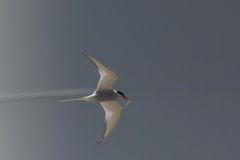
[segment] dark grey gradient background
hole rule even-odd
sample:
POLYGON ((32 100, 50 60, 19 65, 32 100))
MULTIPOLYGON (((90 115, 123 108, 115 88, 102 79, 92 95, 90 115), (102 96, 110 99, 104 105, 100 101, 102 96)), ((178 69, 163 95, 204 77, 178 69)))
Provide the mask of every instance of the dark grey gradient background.
POLYGON ((240 1, 215 1, 211 0, 195 1, 191 0, 181 1, 174 0, 170 1, 151 0, 147 1, 136 0, 130 1, 123 0, 119 1, 57 0, 0 0, 0 94, 4 95, 46 91, 83 88, 95 88, 99 79, 99 75, 95 66, 82 53, 89 54, 115 72, 119 78, 114 88, 123 92, 131 98, 131 103, 123 109, 121 117, 116 127, 110 136, 102 144, 96 145, 104 130, 104 111, 99 103, 79 102, 59 103, 59 99, 76 98, 79 96, 6 102, 0 103, 0 160, 74 160, 79 159, 86 160, 90 159, 139 160, 153 159, 170 160, 240 160, 240 73, 240 1))

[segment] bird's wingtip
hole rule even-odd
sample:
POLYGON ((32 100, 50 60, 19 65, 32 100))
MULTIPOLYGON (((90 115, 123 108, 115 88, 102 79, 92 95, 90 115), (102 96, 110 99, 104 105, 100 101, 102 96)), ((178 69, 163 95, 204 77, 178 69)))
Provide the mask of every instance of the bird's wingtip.
POLYGON ((102 139, 96 144, 100 144, 103 140, 102 139))

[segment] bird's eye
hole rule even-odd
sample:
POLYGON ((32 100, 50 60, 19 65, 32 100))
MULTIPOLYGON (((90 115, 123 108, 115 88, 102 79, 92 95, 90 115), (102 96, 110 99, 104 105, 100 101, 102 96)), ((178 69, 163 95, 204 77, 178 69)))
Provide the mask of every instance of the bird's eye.
POLYGON ((118 91, 117 91, 120 95, 124 96, 124 94, 122 92, 118 91))

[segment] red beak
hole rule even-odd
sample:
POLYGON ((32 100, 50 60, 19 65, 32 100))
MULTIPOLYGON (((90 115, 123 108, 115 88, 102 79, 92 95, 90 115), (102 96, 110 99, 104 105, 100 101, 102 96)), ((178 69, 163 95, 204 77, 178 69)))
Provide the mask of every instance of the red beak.
POLYGON ((123 96, 124 99, 129 100, 129 98, 125 96, 123 96))

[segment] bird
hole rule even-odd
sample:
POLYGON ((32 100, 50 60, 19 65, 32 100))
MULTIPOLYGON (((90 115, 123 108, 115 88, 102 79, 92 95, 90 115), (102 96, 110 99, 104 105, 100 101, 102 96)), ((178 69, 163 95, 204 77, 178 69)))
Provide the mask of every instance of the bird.
POLYGON ((91 60, 95 65, 97 67, 100 74, 100 79, 98 83, 97 90, 95 90, 93 94, 88 96, 76 99, 62 100, 59 102, 68 101, 83 101, 96 102, 100 102, 102 106, 105 111, 105 129, 102 137, 98 143, 99 144, 109 136, 113 130, 118 120, 119 120, 122 108, 129 104, 130 103, 130 99, 121 92, 122 91, 113 90, 113 85, 115 81, 117 81, 118 78, 115 73, 99 62, 85 53, 82 53, 91 60), (125 104, 121 106, 115 101, 119 99, 123 99, 127 100, 125 104))

